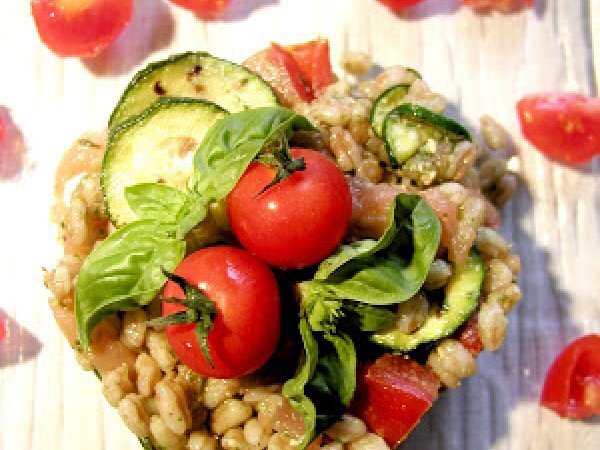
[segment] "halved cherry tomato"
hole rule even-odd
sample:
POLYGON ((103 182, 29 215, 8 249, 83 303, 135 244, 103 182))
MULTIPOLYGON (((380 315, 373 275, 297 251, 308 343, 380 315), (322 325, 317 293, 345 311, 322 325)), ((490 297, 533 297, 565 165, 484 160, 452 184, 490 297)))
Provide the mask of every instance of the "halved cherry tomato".
POLYGON ((412 7, 423 1, 424 0, 377 0, 381 3, 393 10, 396 11, 412 7))
POLYGON ((31 6, 32 14, 40 37, 47 47, 60 56, 92 57, 99 54, 115 41, 131 20, 133 5, 131 0, 31 0, 31 6))
POLYGON ((305 84, 301 70, 298 64, 289 52, 278 44, 272 43, 270 47, 255 54, 247 59, 242 65, 257 73, 271 85, 277 94, 281 103, 286 106, 292 106, 297 103, 302 102, 309 102, 315 98, 311 88, 305 84))
POLYGON ((260 162, 253 162, 227 198, 227 211, 232 230, 242 245, 262 260, 280 268, 302 268, 319 262, 331 254, 343 239, 349 224, 352 206, 350 190, 343 174, 333 161, 316 151, 304 149, 291 149, 292 158, 304 158, 306 169, 294 173, 265 191, 260 193, 274 178, 276 170, 260 162))
MULTIPOLYGON (((215 246, 199 250, 186 257, 174 272, 197 288, 216 304, 217 313, 207 339, 210 356, 214 366, 210 365, 202 353, 195 332, 195 324, 173 325, 166 326, 166 334, 173 351, 183 363, 196 372, 206 376, 221 378, 237 378, 258 369, 267 361, 274 351, 279 338, 280 324, 280 303, 277 281, 268 267, 245 250, 229 246, 215 246)), ((164 288, 163 297, 184 299, 182 289, 170 280, 164 288)), ((163 315, 169 315, 186 309, 183 305, 163 302, 163 315)))
POLYGON ((328 40, 324 39, 318 39, 309 42, 288 47, 289 51, 298 65, 305 83, 312 89, 313 93, 317 94, 325 88, 334 82, 335 78, 331 66, 329 44, 328 40))
POLYGON ((230 2, 230 0, 170 0, 171 2, 183 7, 194 12, 202 18, 213 19, 220 16, 230 2))
POLYGON ((568 163, 582 163, 588 161, 594 156, 600 154, 600 99, 587 97, 579 94, 567 93, 549 93, 547 94, 535 94, 526 96, 517 103, 517 110, 523 135, 539 150, 551 158, 568 163))
POLYGON ((544 383, 541 398, 541 404, 554 411, 562 417, 577 419, 583 419, 596 415, 600 415, 600 335, 592 334, 578 339, 565 348, 556 359, 549 370, 544 383))
POLYGON ((395 448, 398 444, 402 442, 437 398, 440 383, 435 374, 425 367, 406 357, 399 355, 385 354, 374 362, 368 365, 359 371, 355 396, 350 410, 360 418, 364 420, 370 430, 384 438, 391 448, 395 448))

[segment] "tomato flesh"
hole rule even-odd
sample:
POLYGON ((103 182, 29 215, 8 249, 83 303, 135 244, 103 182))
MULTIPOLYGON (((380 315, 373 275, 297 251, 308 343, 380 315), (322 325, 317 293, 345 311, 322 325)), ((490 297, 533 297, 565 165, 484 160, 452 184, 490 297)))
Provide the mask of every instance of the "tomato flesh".
POLYGON ((288 48, 288 50, 298 65, 305 83, 311 88, 314 94, 318 94, 326 87, 333 83, 335 79, 331 65, 329 43, 327 39, 318 39, 306 43, 294 45, 288 48))
POLYGON ((219 17, 224 11, 230 2, 230 0, 170 0, 171 2, 194 12, 202 18, 211 19, 219 17))
POLYGON ((600 99, 587 97, 579 94, 563 93, 550 93, 529 95, 520 100, 517 104, 517 110, 522 132, 526 139, 537 149, 551 158, 570 164, 584 163, 600 153, 600 99))
POLYGON ((596 415, 600 415, 600 335, 592 334, 578 339, 565 348, 556 359, 549 370, 545 380, 541 396, 541 404, 546 407, 556 412, 559 416, 574 419, 584 419, 596 415))
POLYGON ((266 81, 267 81, 276 92, 281 103, 286 106, 290 106, 302 102, 309 102, 315 98, 311 88, 305 84, 302 72, 298 64, 291 54, 278 44, 272 43, 270 47, 257 53, 250 57, 244 62, 244 66, 258 74, 266 81))
POLYGON ((1 143, 4 137, 5 133, 5 128, 4 123, 1 117, 0 118, 0 143, 1 143))
MULTIPOLYGON (((201 249, 187 256, 174 272, 202 291, 216 305, 217 311, 207 342, 213 365, 212 368, 202 353, 195 334, 195 324, 173 325, 166 326, 166 334, 173 351, 184 364, 194 371, 205 376, 220 378, 237 378, 260 368, 274 352, 279 338, 280 326, 280 302, 277 282, 273 274, 265 264, 244 250, 228 246, 216 246, 201 249)), ((183 290, 176 284, 169 281, 164 288, 164 298, 184 299, 183 290)), ((162 307, 163 315, 169 315, 186 309, 183 305, 163 302, 162 307)))
POLYGON ((333 161, 316 151, 304 149, 291 149, 292 158, 304 158, 307 169, 295 172, 279 183, 260 193, 275 177, 275 169, 259 162, 253 162, 227 198, 227 213, 232 230, 242 245, 258 257, 272 265, 282 268, 301 268, 320 262, 332 253, 341 242, 349 225, 352 207, 350 190, 343 174, 333 161))
POLYGON ((399 355, 385 354, 374 362, 368 365, 359 371, 355 396, 350 410, 365 422, 370 430, 384 438, 392 449, 404 440, 437 398, 440 385, 439 379, 429 369, 406 357, 399 355))
POLYGON ((31 0, 31 7, 32 14, 40 37, 46 46, 59 56, 93 57, 99 54, 115 41, 131 20, 133 5, 132 0, 31 0))
POLYGON ((385 5, 392 10, 397 11, 408 8, 413 7, 424 0, 377 0, 381 3, 385 5))

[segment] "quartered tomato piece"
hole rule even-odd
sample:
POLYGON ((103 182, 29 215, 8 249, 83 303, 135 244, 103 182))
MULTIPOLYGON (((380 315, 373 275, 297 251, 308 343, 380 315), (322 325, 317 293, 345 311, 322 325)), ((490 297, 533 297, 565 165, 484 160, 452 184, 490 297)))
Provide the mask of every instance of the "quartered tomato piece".
POLYGON ((300 102, 308 102, 315 99, 311 88, 305 84, 301 68, 293 57, 291 53, 286 50, 278 44, 272 43, 270 47, 255 54, 246 60, 243 65, 258 74, 270 84, 277 94, 281 103, 286 106, 291 106, 300 102))
POLYGON ((299 67, 305 82, 312 90, 316 94, 334 82, 335 78, 331 67, 329 43, 327 39, 318 39, 305 43, 291 46, 287 49, 292 55, 299 67))
POLYGON ((230 0, 170 0, 171 2, 194 12, 202 18, 213 19, 220 16, 230 2, 230 0))
POLYGON ((530 94, 517 102, 517 110, 523 135, 539 150, 551 158, 567 163, 582 163, 588 161, 594 156, 600 154, 600 99, 587 97, 579 94, 567 93, 530 94))
POLYGON ((61 56, 93 57, 99 54, 115 41, 131 20, 133 5, 131 0, 31 0, 31 6, 32 14, 41 39, 52 51, 61 56))
POLYGON ((355 398, 351 407, 352 412, 365 421, 370 430, 384 438, 392 449, 404 440, 437 398, 440 385, 439 379, 427 368, 408 358, 398 355, 386 354, 364 368, 358 374, 355 398))
POLYGON ((411 7, 413 7, 424 0, 377 0, 381 3, 385 5, 391 9, 397 11, 411 7))
POLYGON ((584 419, 596 415, 600 415, 600 335, 594 334, 579 338, 564 349, 554 362, 547 375, 544 384, 541 397, 541 404, 554 411, 562 417, 574 419, 584 419))

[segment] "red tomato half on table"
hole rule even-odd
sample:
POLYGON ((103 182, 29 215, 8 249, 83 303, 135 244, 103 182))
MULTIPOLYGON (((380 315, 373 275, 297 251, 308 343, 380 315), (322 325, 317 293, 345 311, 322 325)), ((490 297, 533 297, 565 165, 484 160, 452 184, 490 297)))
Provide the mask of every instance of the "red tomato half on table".
POLYGON ((303 158, 306 166, 304 170, 294 172, 286 178, 262 192, 275 177, 276 169, 259 162, 252 163, 227 198, 227 209, 230 225, 235 235, 243 246, 258 257, 272 265, 282 268, 302 268, 319 262, 331 254, 341 242, 349 225, 352 207, 350 190, 343 174, 333 161, 316 151, 304 149, 291 149, 291 158, 303 158))
POLYGON ((600 415, 600 335, 594 334, 579 338, 565 348, 552 365, 546 377, 541 396, 541 404, 546 407, 556 412, 559 416, 574 419, 584 419, 596 415, 600 415))
POLYGON ((230 2, 230 0, 170 0, 171 2, 194 12, 202 18, 213 19, 220 16, 230 2))
MULTIPOLYGON (((212 328, 208 333, 207 342, 213 368, 201 351, 195 331, 195 324, 171 325, 166 326, 166 334, 173 351, 185 365, 201 375, 219 378, 237 378, 260 368, 274 352, 279 338, 280 326, 280 305, 278 285, 274 275, 266 265, 243 249, 227 246, 217 246, 201 249, 187 256, 176 269, 175 273, 197 288, 216 305, 216 313, 212 328)), ((184 293, 176 283, 169 281, 164 288, 163 295, 165 299, 171 298, 184 299, 184 293)), ((186 309, 183 305, 163 302, 163 317, 186 309)))
POLYGON ((396 448, 419 422, 421 417, 427 412, 437 398, 440 385, 438 378, 427 368, 410 359, 400 355, 386 354, 364 368, 358 373, 356 393, 350 410, 365 422, 371 431, 384 438, 391 448, 396 448))
POLYGON ((517 102, 517 110, 522 132, 526 139, 541 152, 554 159, 567 163, 583 163, 600 154, 600 99, 587 97, 579 94, 567 93, 530 94, 517 102))
POLYGON ((305 82, 312 90, 314 94, 317 94, 336 80, 331 67, 329 43, 327 39, 318 39, 306 43, 290 46, 287 50, 289 51, 299 67, 305 82))
POLYGON ((32 14, 40 37, 44 44, 55 53, 61 56, 94 57, 99 54, 115 41, 131 20, 133 5, 131 0, 31 0, 31 7, 32 14))
POLYGON ((424 0, 377 0, 381 3, 385 5, 389 8, 395 11, 400 11, 400 10, 412 7, 423 1, 424 0))

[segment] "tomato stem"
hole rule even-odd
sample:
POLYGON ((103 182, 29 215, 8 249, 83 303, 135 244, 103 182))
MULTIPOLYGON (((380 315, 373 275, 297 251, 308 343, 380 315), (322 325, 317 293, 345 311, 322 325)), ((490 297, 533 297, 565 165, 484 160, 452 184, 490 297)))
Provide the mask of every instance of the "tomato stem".
POLYGON ((179 285, 186 295, 184 300, 172 298, 163 299, 164 302, 185 305, 186 310, 177 312, 173 314, 153 319, 146 322, 147 326, 158 328, 163 328, 168 325, 179 325, 196 323, 195 332, 198 343, 203 355, 209 364, 211 368, 214 368, 208 345, 208 333, 212 330, 214 316, 216 315, 216 308, 215 303, 206 296, 197 288, 189 283, 183 278, 167 271, 163 269, 163 272, 169 280, 179 285))
POLYGON ((289 148, 286 137, 283 135, 277 146, 273 151, 272 158, 264 158, 263 161, 269 161, 270 165, 274 165, 277 169, 275 176, 271 182, 269 183, 256 194, 256 198, 267 190, 285 179, 295 172, 305 170, 306 165, 303 157, 294 159, 289 152, 289 148))

